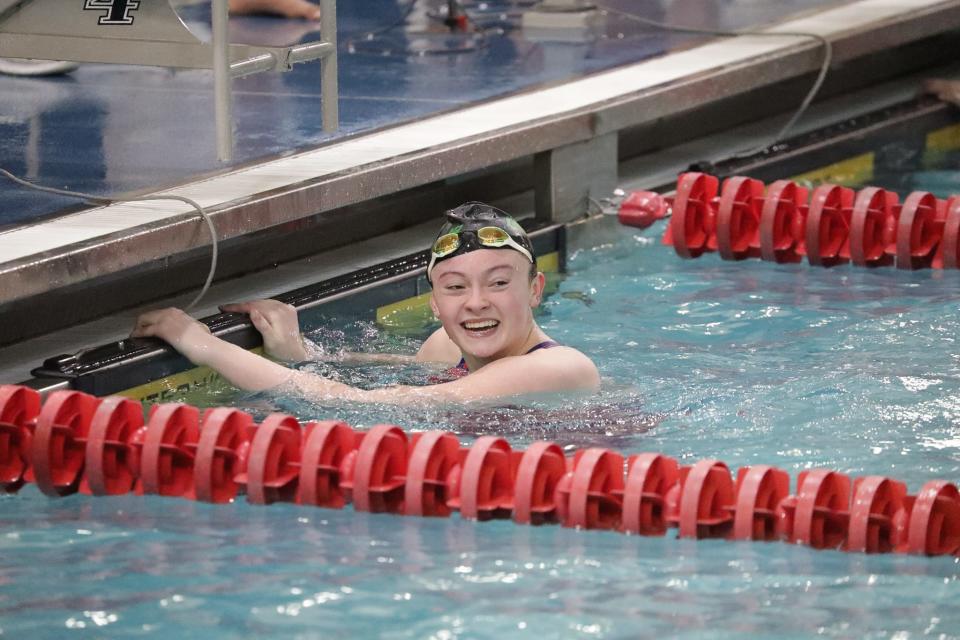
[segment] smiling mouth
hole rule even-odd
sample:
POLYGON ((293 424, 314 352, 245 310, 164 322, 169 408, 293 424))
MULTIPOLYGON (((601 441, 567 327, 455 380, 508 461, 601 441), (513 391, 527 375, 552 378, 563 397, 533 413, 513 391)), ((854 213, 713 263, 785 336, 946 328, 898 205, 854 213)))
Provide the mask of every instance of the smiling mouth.
POLYGON ((492 332, 494 330, 500 325, 499 321, 493 320, 485 320, 481 321, 467 321, 460 324, 469 334, 478 334, 480 335, 492 332))

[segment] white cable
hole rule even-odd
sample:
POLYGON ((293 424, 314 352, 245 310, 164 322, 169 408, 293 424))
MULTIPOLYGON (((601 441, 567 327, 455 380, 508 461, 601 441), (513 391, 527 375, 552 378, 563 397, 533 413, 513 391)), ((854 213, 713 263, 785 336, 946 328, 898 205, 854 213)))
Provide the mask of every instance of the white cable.
POLYGON ((730 31, 695 28, 668 24, 659 22, 613 8, 602 6, 602 10, 657 28, 669 31, 719 36, 724 37, 754 36, 773 37, 791 36, 808 38, 816 40, 822 44, 824 50, 824 54, 819 73, 811 88, 799 107, 788 121, 780 130, 769 145, 741 151, 732 155, 737 158, 751 155, 769 148, 783 139, 805 112, 819 91, 828 73, 832 63, 833 54, 831 42, 823 36, 818 34, 802 32, 778 32, 743 30, 730 31))
POLYGON ((14 182, 27 188, 43 192, 83 199, 95 204, 108 205, 126 202, 165 200, 171 200, 183 202, 195 208, 198 213, 206 223, 212 238, 212 253, 209 271, 202 289, 192 301, 184 309, 189 311, 195 307, 209 290, 216 272, 218 257, 218 239, 213 222, 209 215, 201 205, 192 199, 183 196, 162 194, 147 196, 118 199, 113 199, 86 193, 48 187, 37 185, 22 179, 0 167, 0 174, 14 182))

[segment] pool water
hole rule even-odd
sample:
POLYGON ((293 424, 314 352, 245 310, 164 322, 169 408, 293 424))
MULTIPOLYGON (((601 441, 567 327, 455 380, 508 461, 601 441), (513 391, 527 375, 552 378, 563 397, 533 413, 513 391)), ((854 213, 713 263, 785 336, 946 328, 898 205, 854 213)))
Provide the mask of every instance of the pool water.
MULTIPOLYGON (((960 637, 958 558, 852 554, 787 545, 657 538, 491 522, 412 518, 276 505, 258 508, 242 502, 217 506, 153 497, 47 499, 30 485, 17 495, 0 497, 0 635, 15 638, 159 637, 202 638, 465 638, 810 637, 905 638, 921 636, 960 637)), ((791 474, 814 467, 903 479, 914 494, 927 479, 960 480, 960 281, 953 272, 769 264, 756 260, 728 264, 714 255, 683 261, 659 243, 662 227, 639 233, 609 221, 608 241, 573 252, 558 291, 545 302, 537 319, 552 338, 593 355, 605 380, 596 398, 544 398, 469 411, 323 406, 288 398, 230 393, 208 398, 210 404, 237 403, 259 415, 278 408, 304 419, 339 417, 360 429, 389 420, 409 430, 447 428, 467 443, 482 433, 504 433, 516 449, 545 437, 569 449, 603 445, 623 453, 664 452, 686 463, 717 457, 733 468, 756 463, 777 465, 791 474)), ((381 331, 361 318, 308 316, 311 337, 332 349, 369 347, 411 354, 430 327, 404 334, 381 331)), ((424 379, 438 370, 399 366, 353 367, 334 362, 306 365, 362 386, 424 379)))

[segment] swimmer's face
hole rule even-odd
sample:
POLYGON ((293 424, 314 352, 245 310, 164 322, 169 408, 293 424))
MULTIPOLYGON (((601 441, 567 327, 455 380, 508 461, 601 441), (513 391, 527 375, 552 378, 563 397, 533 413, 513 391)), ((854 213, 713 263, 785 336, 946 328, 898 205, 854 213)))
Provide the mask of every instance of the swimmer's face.
POLYGON ((530 262, 516 250, 480 249, 438 263, 432 271, 433 289, 431 304, 434 312, 440 319, 447 334, 462 351, 482 359, 494 359, 510 355, 519 355, 533 325, 532 309, 540 304, 544 283, 544 276, 538 273, 536 277, 530 278, 530 262))

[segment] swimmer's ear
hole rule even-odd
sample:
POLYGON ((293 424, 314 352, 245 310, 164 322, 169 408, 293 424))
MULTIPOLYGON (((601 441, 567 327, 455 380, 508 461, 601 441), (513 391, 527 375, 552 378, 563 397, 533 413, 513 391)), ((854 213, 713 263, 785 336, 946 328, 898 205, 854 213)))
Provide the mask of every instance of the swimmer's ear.
POLYGON ((542 272, 538 272, 536 276, 531 280, 530 303, 531 307, 534 308, 538 306, 542 300, 542 297, 545 286, 545 274, 542 272))
POLYGON ((434 317, 434 319, 439 319, 439 311, 438 307, 435 302, 433 295, 431 295, 429 299, 429 303, 434 317))

